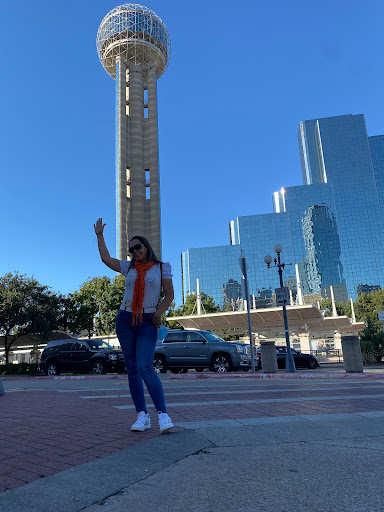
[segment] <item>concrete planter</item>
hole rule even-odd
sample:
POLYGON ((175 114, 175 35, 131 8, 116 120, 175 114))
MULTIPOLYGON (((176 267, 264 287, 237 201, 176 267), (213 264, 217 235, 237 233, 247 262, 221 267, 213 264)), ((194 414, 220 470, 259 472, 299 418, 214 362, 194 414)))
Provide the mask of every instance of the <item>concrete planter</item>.
POLYGON ((261 355, 262 373, 277 373, 278 369, 277 360, 277 354, 275 344, 274 342, 261 342, 260 351, 261 351, 261 355))
POLYGON ((344 361, 344 368, 346 372, 351 373, 363 373, 363 363, 360 344, 359 337, 356 335, 351 335, 347 336, 341 336, 341 342, 344 361))

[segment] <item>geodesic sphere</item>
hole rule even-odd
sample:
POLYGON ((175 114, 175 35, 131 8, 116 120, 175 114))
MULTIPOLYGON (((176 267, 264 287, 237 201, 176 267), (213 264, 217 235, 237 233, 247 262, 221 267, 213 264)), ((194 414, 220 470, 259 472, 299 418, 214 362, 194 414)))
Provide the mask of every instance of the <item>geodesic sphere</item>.
POLYGON ((156 65, 159 78, 164 72, 170 59, 171 47, 169 35, 164 23, 155 13, 146 7, 138 4, 124 4, 113 9, 103 19, 99 27, 96 41, 98 56, 104 68, 115 79, 116 57, 121 56, 127 63, 156 65))

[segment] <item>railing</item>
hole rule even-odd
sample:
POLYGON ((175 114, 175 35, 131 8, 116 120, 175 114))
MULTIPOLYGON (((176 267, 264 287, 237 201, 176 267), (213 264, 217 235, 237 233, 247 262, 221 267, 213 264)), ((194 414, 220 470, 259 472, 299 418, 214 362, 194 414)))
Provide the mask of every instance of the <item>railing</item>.
POLYGON ((316 356, 320 364, 321 363, 342 363, 343 361, 343 355, 342 350, 338 349, 324 349, 322 350, 315 350, 305 351, 305 353, 309 353, 316 356))

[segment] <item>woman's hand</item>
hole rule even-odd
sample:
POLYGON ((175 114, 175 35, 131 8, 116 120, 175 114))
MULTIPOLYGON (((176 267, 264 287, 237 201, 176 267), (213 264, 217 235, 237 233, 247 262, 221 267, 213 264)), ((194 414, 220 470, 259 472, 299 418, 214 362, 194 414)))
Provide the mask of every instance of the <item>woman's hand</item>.
POLYGON ((96 236, 98 237, 102 235, 103 235, 103 231, 106 224, 103 224, 102 222, 102 218, 99 218, 96 222, 96 224, 94 224, 94 228, 96 236))
POLYGON ((153 314, 152 323, 155 325, 159 328, 160 327, 162 322, 161 321, 162 313, 158 311, 157 311, 153 314))

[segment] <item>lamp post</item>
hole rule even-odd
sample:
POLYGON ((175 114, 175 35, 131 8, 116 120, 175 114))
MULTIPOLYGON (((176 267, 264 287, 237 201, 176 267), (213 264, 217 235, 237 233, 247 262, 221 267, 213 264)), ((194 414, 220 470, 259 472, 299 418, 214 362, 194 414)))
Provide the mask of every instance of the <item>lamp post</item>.
POLYGON ((245 297, 243 297, 243 300, 246 300, 247 308, 247 312, 248 326, 250 341, 250 347, 251 361, 252 373, 255 373, 255 363, 253 342, 252 333, 251 321, 250 317, 249 290, 247 274, 248 265, 244 254, 242 250, 241 251, 239 262, 240 267, 243 277, 244 287, 244 291, 245 297))
MULTIPOLYGON (((285 333, 286 343, 287 348, 286 365, 286 372, 295 372, 296 370, 294 360, 291 351, 289 336, 288 323, 287 317, 286 308, 285 304, 283 304, 283 313, 285 333)), ((273 259, 270 255, 264 256, 264 261, 269 269, 273 260, 274 262, 274 267, 278 269, 279 276, 280 280, 280 287, 283 288, 284 287, 283 283, 282 272, 286 265, 285 263, 281 263, 280 255, 283 249, 283 247, 279 244, 274 245, 274 250, 277 254, 277 258, 273 259)))

